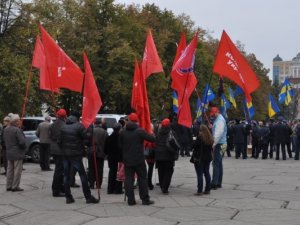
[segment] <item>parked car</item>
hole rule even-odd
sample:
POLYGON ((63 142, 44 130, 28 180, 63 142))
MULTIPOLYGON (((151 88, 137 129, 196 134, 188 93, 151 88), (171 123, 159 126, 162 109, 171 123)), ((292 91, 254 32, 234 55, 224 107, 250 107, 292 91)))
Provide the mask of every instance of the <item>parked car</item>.
MULTIPOLYGON (((25 154, 27 159, 33 160, 31 161, 37 163, 40 161, 39 141, 40 142, 38 137, 36 135, 36 130, 39 124, 45 120, 44 117, 25 117, 23 118, 22 127, 23 131, 25 135, 26 141, 26 152, 25 154)), ((52 120, 55 120, 55 118, 52 118, 52 120)))
POLYGON ((120 114, 98 114, 97 113, 96 118, 106 119, 105 120, 107 127, 107 131, 109 135, 113 132, 113 128, 114 124, 118 122, 121 118, 126 118, 127 116, 128 115, 120 114))

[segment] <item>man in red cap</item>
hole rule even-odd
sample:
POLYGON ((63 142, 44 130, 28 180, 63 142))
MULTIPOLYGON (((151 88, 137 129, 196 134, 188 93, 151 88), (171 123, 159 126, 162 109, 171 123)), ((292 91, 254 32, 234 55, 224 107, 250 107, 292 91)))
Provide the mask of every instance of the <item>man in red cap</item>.
POLYGON ((211 188, 215 190, 222 187, 223 168, 222 159, 224 154, 227 147, 227 128, 226 121, 222 115, 217 107, 211 107, 210 112, 210 117, 215 118, 212 129, 212 134, 214 139, 213 148, 213 177, 211 185, 211 188))
POLYGON ((66 118, 67 114, 65 109, 59 109, 57 112, 57 119, 51 125, 49 130, 49 134, 51 141, 50 146, 50 150, 51 154, 53 157, 55 165, 52 184, 52 193, 53 197, 65 197, 64 193, 63 176, 63 154, 57 142, 57 141, 60 136, 60 130, 61 128, 65 123, 66 118))
POLYGON ((136 172, 138 178, 139 190, 139 194, 143 205, 149 205, 155 203, 150 198, 148 192, 148 188, 147 173, 145 161, 144 150, 144 141, 154 142, 155 138, 153 135, 149 134, 143 129, 138 126, 138 117, 136 113, 131 113, 128 117, 129 120, 127 124, 125 129, 120 133, 119 143, 121 148, 122 148, 123 160, 125 167, 125 192, 128 199, 128 205, 136 205, 134 193, 134 176, 136 172))

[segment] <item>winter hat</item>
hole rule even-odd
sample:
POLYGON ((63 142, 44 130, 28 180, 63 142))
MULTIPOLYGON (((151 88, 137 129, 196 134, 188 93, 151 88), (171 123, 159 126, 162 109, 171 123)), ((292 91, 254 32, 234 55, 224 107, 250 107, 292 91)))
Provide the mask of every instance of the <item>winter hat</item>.
POLYGON ((169 126, 170 124, 170 120, 167 118, 166 118, 162 120, 161 125, 164 126, 169 126))
POLYGON ((65 109, 59 109, 57 112, 57 116, 61 118, 65 118, 67 115, 65 109))
POLYGON ((128 117, 130 121, 134 122, 138 122, 138 117, 136 113, 131 113, 128 117))
POLYGON ((219 113, 219 109, 216 107, 211 107, 210 112, 210 116, 213 116, 217 113, 219 113))
POLYGON ((20 120, 20 118, 18 114, 12 114, 10 117, 10 122, 14 122, 15 121, 20 120))

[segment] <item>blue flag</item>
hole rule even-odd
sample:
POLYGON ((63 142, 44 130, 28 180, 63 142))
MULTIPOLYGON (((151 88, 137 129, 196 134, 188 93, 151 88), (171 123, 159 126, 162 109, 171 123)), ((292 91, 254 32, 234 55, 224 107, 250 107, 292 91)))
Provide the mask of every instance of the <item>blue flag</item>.
POLYGON ((288 79, 289 78, 285 78, 285 79, 281 87, 281 90, 279 94, 279 98, 278 100, 280 104, 281 104, 285 103, 283 104, 288 105, 291 103, 292 99, 291 97, 295 95, 294 94, 291 84, 288 79))
POLYGON ((253 101, 247 102, 246 99, 244 99, 244 105, 246 113, 249 119, 252 119, 254 115, 255 114, 254 109, 252 102, 253 101))
POLYGON ((229 89, 229 100, 235 109, 237 108, 237 105, 235 99, 234 91, 230 88, 229 89))
POLYGON ((226 119, 227 117, 227 109, 230 108, 230 103, 226 98, 225 94, 223 93, 221 96, 221 113, 226 119))
POLYGON ((235 92, 234 97, 235 95, 235 97, 240 95, 244 93, 242 89, 238 86, 237 85, 235 92))
POLYGON ((205 89, 202 99, 204 105, 206 105, 215 98, 215 95, 209 85, 208 83, 205 88, 205 89))
POLYGON ((202 115, 202 103, 200 98, 198 96, 197 102, 196 117, 197 118, 201 117, 202 115))

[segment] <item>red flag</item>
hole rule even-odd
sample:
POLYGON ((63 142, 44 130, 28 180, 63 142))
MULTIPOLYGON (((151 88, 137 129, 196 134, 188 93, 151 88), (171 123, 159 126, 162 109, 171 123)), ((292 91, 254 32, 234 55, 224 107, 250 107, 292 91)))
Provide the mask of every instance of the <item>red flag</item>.
POLYGON ((193 71, 195 55, 197 44, 197 40, 198 34, 196 33, 193 39, 189 45, 182 51, 184 44, 183 40, 181 45, 178 46, 177 55, 179 51, 182 53, 179 58, 174 65, 172 69, 171 75, 172 79, 172 86, 171 84, 172 89, 176 90, 178 94, 178 123, 184 126, 191 127, 192 123, 192 119, 190 110, 189 99, 195 88, 197 83, 196 77, 193 71))
POLYGON ((247 102, 251 101, 251 93, 255 91, 260 85, 259 81, 245 58, 239 51, 229 37, 225 31, 223 31, 215 61, 213 72, 228 78, 237 84, 244 91, 247 102))
POLYGON ((143 59, 142 64, 142 70, 144 74, 145 79, 147 79, 152 73, 156 73, 163 72, 163 68, 159 57, 157 51, 152 35, 151 30, 149 29, 145 47, 143 59))
POLYGON ((40 71, 40 89, 47 90, 51 91, 58 92, 58 90, 57 88, 53 88, 51 84, 49 75, 47 71, 46 63, 46 59, 44 49, 44 47, 39 36, 37 36, 36 41, 35 47, 32 60, 32 66, 38 68, 40 71))
POLYGON ((177 49, 175 57, 173 63, 173 67, 185 49, 186 47, 186 38, 184 32, 182 32, 180 41, 177 47, 177 49))
POLYGON ((135 70, 133 82, 132 94, 132 98, 131 105, 133 109, 135 109, 139 119, 139 123, 140 127, 144 128, 147 132, 152 133, 149 104, 148 100, 146 82, 143 75, 142 71, 138 68, 139 66, 137 60, 135 63, 135 70))
POLYGON ((135 68, 133 81, 132 92, 131 107, 137 111, 142 110, 144 107, 143 91, 142 82, 143 78, 141 75, 138 62, 137 63, 137 59, 135 62, 135 68))
POLYGON ((87 55, 85 53, 83 54, 84 60, 85 75, 84 84, 83 97, 82 118, 82 123, 86 129, 87 128, 93 123, 93 122, 96 116, 102 105, 101 97, 100 97, 98 89, 95 81, 94 78, 87 55))
POLYGON ((53 39, 47 32, 41 24, 40 26, 40 30, 45 53, 46 59, 47 70, 49 74, 51 86, 54 88, 66 88, 78 92, 82 91, 83 78, 83 74, 78 65, 73 62, 69 57, 56 43, 53 39))

